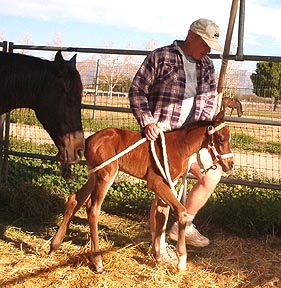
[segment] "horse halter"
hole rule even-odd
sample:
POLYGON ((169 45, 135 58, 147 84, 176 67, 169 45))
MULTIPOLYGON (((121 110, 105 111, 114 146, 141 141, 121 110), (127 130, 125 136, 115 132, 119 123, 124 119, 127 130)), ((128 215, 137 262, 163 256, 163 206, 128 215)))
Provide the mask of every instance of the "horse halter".
MULTIPOLYGON (((215 127, 211 126, 208 126, 208 130, 209 140, 208 147, 210 148, 214 155, 216 161, 218 162, 225 159, 233 157, 235 155, 231 152, 232 153, 220 154, 219 154, 214 144, 213 139, 213 134, 220 130, 221 129, 227 125, 224 123, 222 123, 215 127)), ((213 166, 215 166, 214 164, 213 166)), ((212 169, 214 169, 213 167, 212 169)))

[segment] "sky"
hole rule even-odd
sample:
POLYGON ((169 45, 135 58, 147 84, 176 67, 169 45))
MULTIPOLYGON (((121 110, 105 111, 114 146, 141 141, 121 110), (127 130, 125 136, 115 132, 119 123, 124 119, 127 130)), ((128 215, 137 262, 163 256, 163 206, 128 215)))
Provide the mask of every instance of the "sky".
MULTIPOLYGON (((232 0, 198 0, 194 1, 186 0, 144 0, 138 1, 128 0, 5 0, 0 0, 0 41, 10 41, 16 44, 26 44, 35 45, 54 45, 59 37, 62 46, 100 48, 107 48, 126 49, 147 50, 147 43, 156 43, 154 48, 170 44, 176 39, 185 39, 188 30, 191 23, 200 18, 207 18, 214 21, 221 28, 220 43, 224 46, 231 8, 232 0)), ((243 49, 245 55, 274 56, 281 56, 281 0, 245 0, 245 19, 243 49)), ((238 38, 239 6, 238 8, 232 40, 231 55, 236 53, 238 38)), ((243 63, 244 69, 254 70, 256 63, 247 61, 243 63)), ((213 50, 212 53, 219 53, 213 50)))

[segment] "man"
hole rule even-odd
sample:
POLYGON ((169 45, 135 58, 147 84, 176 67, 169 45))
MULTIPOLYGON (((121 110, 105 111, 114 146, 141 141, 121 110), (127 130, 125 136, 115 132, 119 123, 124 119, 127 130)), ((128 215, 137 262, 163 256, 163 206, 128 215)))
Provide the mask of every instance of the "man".
MULTIPOLYGON (((218 42, 220 30, 218 26, 210 20, 201 18, 192 23, 184 41, 174 41, 171 45, 159 48, 151 52, 146 58, 134 77, 129 92, 130 104, 134 115, 145 134, 146 138, 151 141, 155 141, 159 134, 159 123, 168 130, 186 126, 195 121, 211 120, 215 113, 217 105, 217 97, 214 66, 212 61, 207 55, 213 49, 219 51, 223 50, 218 42)), ((198 247, 203 247, 209 244, 209 239, 199 233, 193 224, 193 220, 198 212, 205 204, 214 190, 221 177, 222 170, 219 165, 217 170, 207 169, 212 166, 212 159, 207 149, 201 149, 198 154, 191 157, 187 168, 198 180, 187 196, 186 203, 186 208, 188 215, 188 222, 186 228, 186 243, 198 247), (204 167, 209 172, 201 173, 200 167, 204 167)), ((155 213, 162 213, 165 217, 164 230, 166 227, 169 210, 161 208, 163 203, 157 196, 151 205, 150 218, 152 240, 155 234, 155 213)), ((165 240, 164 232, 161 237, 161 255, 169 257, 169 247, 165 240)), ((178 228, 176 222, 172 227, 169 234, 170 238, 177 241, 178 228)))

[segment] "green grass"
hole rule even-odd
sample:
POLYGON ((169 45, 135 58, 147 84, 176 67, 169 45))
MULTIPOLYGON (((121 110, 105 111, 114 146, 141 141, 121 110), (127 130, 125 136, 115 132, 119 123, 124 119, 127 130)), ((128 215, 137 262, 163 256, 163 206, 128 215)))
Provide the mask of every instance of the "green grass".
POLYGON ((266 142, 262 142, 258 139, 252 136, 240 133, 236 133, 232 135, 232 137, 231 144, 232 148, 236 148, 241 150, 245 150, 257 152, 272 153, 272 154, 281 155, 281 143, 279 142, 268 141, 266 142))
POLYGON ((221 227, 226 231, 233 233, 242 237, 257 236, 266 234, 277 235, 281 236, 281 196, 280 191, 254 188, 231 185, 220 184, 201 213, 200 217, 203 219, 206 217, 211 217, 210 222, 214 224, 217 227, 221 227))
MULTIPOLYGON (((135 119, 131 113, 126 113, 106 111, 96 111, 94 120, 94 112, 91 110, 82 109, 82 125, 84 130, 87 131, 93 132, 109 127, 117 127, 127 129, 135 130, 139 130, 139 127, 135 119)), ((10 119, 12 123, 15 123, 29 125, 34 125, 42 127, 41 123, 37 119, 33 110, 29 109, 15 109, 10 114, 10 119)))
MULTIPOLYGON (((272 119, 270 120, 275 120, 279 121, 281 116, 281 112, 279 111, 271 111, 264 109, 265 110, 259 109, 252 109, 250 110, 245 112, 244 117, 257 118, 257 119, 261 118, 272 119)), ((238 115, 234 112, 232 116, 236 116, 238 115)))
POLYGON ((42 127, 41 123, 38 120, 35 115, 35 113, 33 110, 29 109, 21 108, 23 109, 16 109, 10 112, 10 121, 13 123, 17 123, 29 125, 34 125, 42 127))

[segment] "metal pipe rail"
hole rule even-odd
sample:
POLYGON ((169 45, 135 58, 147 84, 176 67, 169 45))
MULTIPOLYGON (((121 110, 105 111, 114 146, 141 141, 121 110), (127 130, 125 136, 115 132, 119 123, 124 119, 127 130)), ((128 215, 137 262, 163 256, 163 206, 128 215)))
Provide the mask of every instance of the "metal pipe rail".
MULTIPOLYGON (((151 52, 150 50, 137 50, 115 49, 96 48, 70 47, 46 46, 28 45, 14 44, 13 42, 9 42, 9 53, 17 49, 26 50, 36 50, 53 51, 76 52, 86 53, 103 54, 131 55, 141 56, 145 56, 151 52)), ((222 57, 229 60, 240 61, 262 61, 277 62, 281 62, 281 56, 273 56, 251 55, 245 55, 231 54, 227 55, 217 54, 212 54, 212 53, 208 55, 212 59, 222 59, 222 57)))

